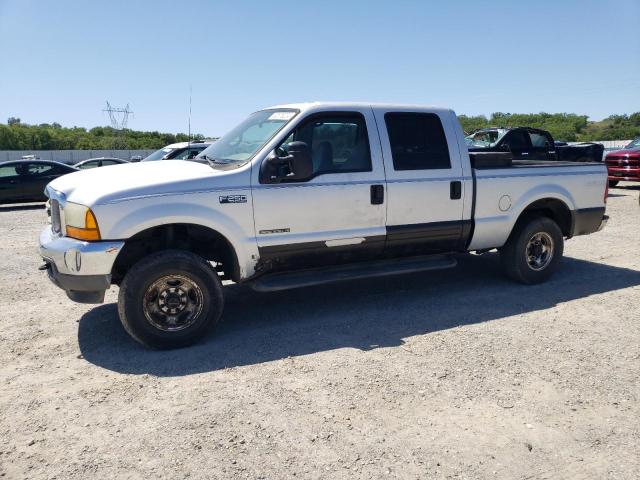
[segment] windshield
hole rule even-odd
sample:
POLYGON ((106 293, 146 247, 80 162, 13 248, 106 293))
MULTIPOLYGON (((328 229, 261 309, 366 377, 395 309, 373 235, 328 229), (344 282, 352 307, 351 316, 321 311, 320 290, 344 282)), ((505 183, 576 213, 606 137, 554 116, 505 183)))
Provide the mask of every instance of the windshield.
POLYGON ((219 163, 237 164, 247 162, 261 148, 299 112, 297 110, 287 109, 279 110, 266 110, 255 112, 233 129, 204 150, 197 158, 204 158, 219 163))
POLYGON ((467 146, 478 147, 490 147, 495 146, 502 137, 507 133, 507 129, 496 129, 492 130, 485 130, 479 131, 470 135, 465 138, 467 146))
POLYGON ((154 161, 163 159, 164 157, 176 149, 165 147, 163 148, 158 150, 154 152, 142 160, 143 161, 154 161))
POLYGON ((639 137, 629 143, 625 148, 628 149, 640 148, 640 137, 639 137))

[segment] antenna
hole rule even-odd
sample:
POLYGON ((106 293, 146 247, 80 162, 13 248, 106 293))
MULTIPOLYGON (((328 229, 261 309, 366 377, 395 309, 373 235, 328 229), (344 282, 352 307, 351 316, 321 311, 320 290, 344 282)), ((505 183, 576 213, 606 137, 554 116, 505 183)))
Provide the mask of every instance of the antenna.
POLYGON ((112 127, 117 130, 125 129, 127 128, 128 120, 129 116, 133 114, 128 103, 125 107, 121 108, 112 106, 109 101, 106 101, 106 107, 102 112, 108 112, 110 119, 112 127))
POLYGON ((191 133, 190 135, 191 127, 191 122, 192 102, 192 86, 190 83, 189 94, 189 107, 188 128, 188 142, 190 145, 191 141, 191 133))

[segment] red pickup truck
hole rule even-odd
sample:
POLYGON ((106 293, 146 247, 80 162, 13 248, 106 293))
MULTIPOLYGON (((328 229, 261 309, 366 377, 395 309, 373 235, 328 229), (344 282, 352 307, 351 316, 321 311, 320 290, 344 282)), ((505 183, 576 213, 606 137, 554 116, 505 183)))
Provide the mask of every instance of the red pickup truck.
POLYGON ((620 181, 633 181, 640 182, 640 136, 627 145, 621 150, 611 152, 606 155, 605 161, 608 171, 608 178, 609 186, 613 187, 620 181))

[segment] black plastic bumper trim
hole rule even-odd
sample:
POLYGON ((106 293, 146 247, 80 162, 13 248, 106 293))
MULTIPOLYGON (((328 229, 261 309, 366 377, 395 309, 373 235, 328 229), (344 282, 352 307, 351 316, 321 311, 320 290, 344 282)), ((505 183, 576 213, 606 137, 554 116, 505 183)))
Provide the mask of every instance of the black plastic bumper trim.
POLYGON ((111 281, 111 275, 75 275, 63 274, 59 272, 54 263, 47 262, 49 268, 46 270, 49 278, 55 285, 64 290, 69 298, 74 301, 80 303, 89 303, 94 304, 103 302, 105 291, 110 287, 111 281))
POLYGON ((601 229, 601 225, 605 219, 605 207, 596 207, 592 208, 580 209, 572 211, 572 223, 571 236, 585 235, 596 232, 601 229))

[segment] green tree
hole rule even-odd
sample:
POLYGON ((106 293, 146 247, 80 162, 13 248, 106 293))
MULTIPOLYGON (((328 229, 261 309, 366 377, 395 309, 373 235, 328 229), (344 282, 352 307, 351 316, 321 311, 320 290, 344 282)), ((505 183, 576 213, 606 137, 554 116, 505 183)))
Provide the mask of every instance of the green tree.
MULTIPOLYGON (((57 123, 34 125, 22 124, 18 118, 12 116, 6 125, 0 123, 0 150, 46 149, 156 149, 177 141, 187 141, 187 134, 160 133, 156 131, 150 132, 130 130, 117 131, 111 127, 96 127, 89 130, 80 127, 66 128, 57 123)), ((192 135, 192 139, 201 139, 205 137, 200 134, 192 135)))

